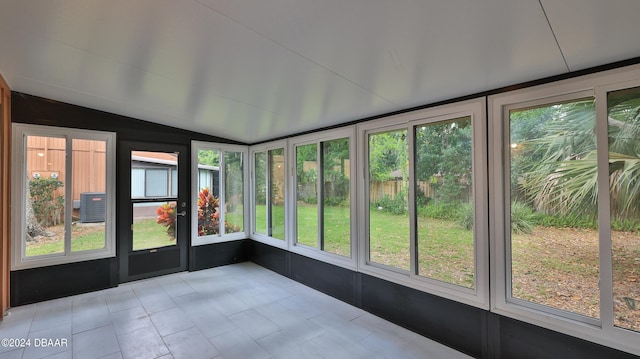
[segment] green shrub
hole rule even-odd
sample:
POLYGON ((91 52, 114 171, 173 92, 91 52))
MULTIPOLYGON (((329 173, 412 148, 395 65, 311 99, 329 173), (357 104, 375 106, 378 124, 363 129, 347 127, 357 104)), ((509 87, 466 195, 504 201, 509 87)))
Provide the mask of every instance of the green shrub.
POLYGON ((464 203, 458 208, 456 221, 458 225, 467 230, 472 230, 474 221, 473 203, 464 203))
POLYGON ((43 226, 47 227, 61 223, 64 206, 64 197, 56 194, 55 191, 63 186, 63 182, 62 182, 56 178, 35 178, 29 182, 29 188, 34 214, 38 222, 43 226))
POLYGON ((393 200, 390 196, 386 195, 381 199, 371 205, 373 209, 375 209, 396 215, 402 215, 408 213, 407 202, 399 193, 393 200))
POLYGON ((524 203, 516 201, 511 202, 511 229, 513 233, 520 234, 526 234, 531 233, 536 224, 536 215, 532 209, 524 203))

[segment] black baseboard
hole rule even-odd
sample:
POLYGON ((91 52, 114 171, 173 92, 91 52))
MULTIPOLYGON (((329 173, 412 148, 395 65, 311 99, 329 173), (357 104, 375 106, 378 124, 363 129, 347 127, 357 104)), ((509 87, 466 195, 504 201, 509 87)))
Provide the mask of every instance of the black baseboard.
POLYGON ((118 285, 117 272, 117 264, 114 258, 103 259, 52 266, 14 271, 10 272, 10 303, 12 307, 58 298, 114 287, 118 285))
POLYGON ((249 240, 240 240, 190 247, 189 271, 194 271, 248 261, 249 255, 249 240))

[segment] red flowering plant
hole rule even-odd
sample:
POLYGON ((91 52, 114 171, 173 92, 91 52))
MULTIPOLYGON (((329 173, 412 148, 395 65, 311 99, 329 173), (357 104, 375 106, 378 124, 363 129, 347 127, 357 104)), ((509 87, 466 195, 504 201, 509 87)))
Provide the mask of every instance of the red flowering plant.
MULTIPOLYGON (((220 216, 219 205, 219 199, 214 196, 207 187, 200 191, 198 199, 198 236, 212 235, 220 233, 219 216, 220 216)), ((237 232, 240 231, 240 227, 230 224, 225 220, 224 224, 225 226, 225 233, 237 232)))
POLYGON ((176 217, 176 210, 175 212, 176 202, 171 202, 162 204, 156 211, 158 216, 156 222, 167 227, 167 234, 173 239, 175 239, 176 217))

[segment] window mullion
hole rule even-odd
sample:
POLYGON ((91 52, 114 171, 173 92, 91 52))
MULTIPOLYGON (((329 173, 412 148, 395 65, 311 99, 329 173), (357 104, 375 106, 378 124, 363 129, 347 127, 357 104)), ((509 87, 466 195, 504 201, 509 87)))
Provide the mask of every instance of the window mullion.
POLYGON ((612 257, 611 223, 610 208, 610 188, 609 169, 608 116, 607 91, 601 90, 596 93, 596 135, 598 195, 598 218, 599 240, 599 254, 600 276, 599 284, 600 296, 600 318, 603 330, 612 330, 614 325, 614 315, 612 257))
POLYGON ((219 150, 219 184, 218 209, 219 213, 218 222, 219 228, 218 233, 218 237, 220 237, 224 234, 226 234, 225 221, 225 209, 224 211, 226 200, 225 196, 226 190, 225 182, 226 178, 225 163, 224 155, 225 151, 219 150))
POLYGON ((408 182, 408 204, 410 232, 410 269, 409 267, 410 276, 418 276, 418 271, 417 224, 416 216, 417 216, 415 201, 415 188, 417 181, 416 182, 415 165, 416 165, 415 158, 415 125, 407 129, 408 145, 409 175, 408 182))
POLYGON ((323 222, 324 214, 324 173, 323 156, 324 142, 320 142, 317 146, 317 155, 316 155, 318 167, 317 185, 317 205, 318 211, 317 215, 318 219, 318 247, 320 250, 324 250, 324 220, 323 222))
POLYGON ((72 172, 73 164, 73 147, 72 143, 73 141, 71 137, 67 136, 65 139, 65 177, 64 212, 63 216, 64 220, 64 250, 65 256, 71 253, 72 218, 73 192, 73 185, 72 180, 73 176, 72 172))
POLYGON ((272 188, 272 171, 271 150, 268 150, 265 154, 265 182, 266 191, 265 189, 266 205, 265 209, 266 213, 266 227, 267 235, 271 237, 273 234, 272 213, 271 209, 272 203, 272 196, 271 192, 272 188))

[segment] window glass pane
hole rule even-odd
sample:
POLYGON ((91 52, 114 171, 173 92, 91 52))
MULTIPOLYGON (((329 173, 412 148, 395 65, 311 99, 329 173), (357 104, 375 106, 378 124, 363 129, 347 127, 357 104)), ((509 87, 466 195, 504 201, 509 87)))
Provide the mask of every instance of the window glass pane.
POLYGON ((567 103, 552 104, 541 107, 510 111, 509 147, 510 161, 510 220, 511 296, 515 298, 590 317, 599 317, 599 251, 597 223, 597 175, 594 100, 588 99, 567 103))
POLYGON ((72 183, 73 207, 73 223, 71 235, 71 248, 72 252, 87 250, 100 249, 105 247, 106 233, 105 234, 106 204, 106 141, 72 139, 72 171, 73 179, 72 183))
POLYGON ((64 219, 65 207, 65 179, 66 138, 35 136, 26 136, 26 162, 27 178, 26 187, 25 242, 25 256, 36 256, 57 253, 64 253, 65 227, 64 219))
POLYGON ((469 117, 418 126, 415 130, 415 171, 417 180, 415 184, 418 261, 418 275, 470 288, 474 288, 474 246, 473 223, 472 150, 472 129, 470 116, 469 117))
POLYGON ((141 168, 132 168, 131 185, 131 197, 136 198, 145 197, 145 170, 141 168))
POLYGON ((199 189, 197 201, 198 211, 198 236, 202 236, 220 234, 219 221, 219 180, 220 150, 199 149, 198 152, 198 166, 200 175, 198 185, 199 189))
POLYGON ((284 148, 269 150, 270 178, 270 235, 274 238, 285 240, 285 218, 284 214, 285 210, 284 165, 284 148))
POLYGON ((169 182, 169 169, 145 169, 145 197, 163 197, 168 196, 169 182))
POLYGON ((350 239, 350 156, 349 139, 345 138, 322 143, 322 160, 323 176, 322 180, 323 192, 323 250, 333 253, 349 257, 351 245, 350 239))
POLYGON ((266 167, 267 157, 266 152, 259 152, 254 154, 254 176, 255 191, 254 195, 255 203, 255 225, 254 232, 267 235, 267 177, 266 167))
POLYGON ((176 245, 175 235, 177 223, 176 218, 176 202, 148 202, 144 203, 133 203, 133 250, 141 250, 176 245))
POLYGON ((640 266, 640 124, 640 87, 615 92, 608 94, 608 121, 610 192, 611 210, 610 214, 611 226, 613 276, 614 322, 616 326, 636 331, 640 331, 640 266))
POLYGON ((369 179, 369 250, 368 257, 370 261, 406 270, 410 270, 410 225, 408 213, 408 146, 406 129, 368 135, 369 151, 368 155, 369 179))
POLYGON ((244 230, 244 220, 243 216, 244 212, 243 206, 244 196, 243 154, 240 152, 224 152, 225 176, 225 233, 229 233, 240 232, 244 230))
POLYGON ((297 242, 309 246, 318 247, 318 195, 317 191, 318 175, 317 144, 311 144, 296 147, 296 172, 297 214, 297 242))

